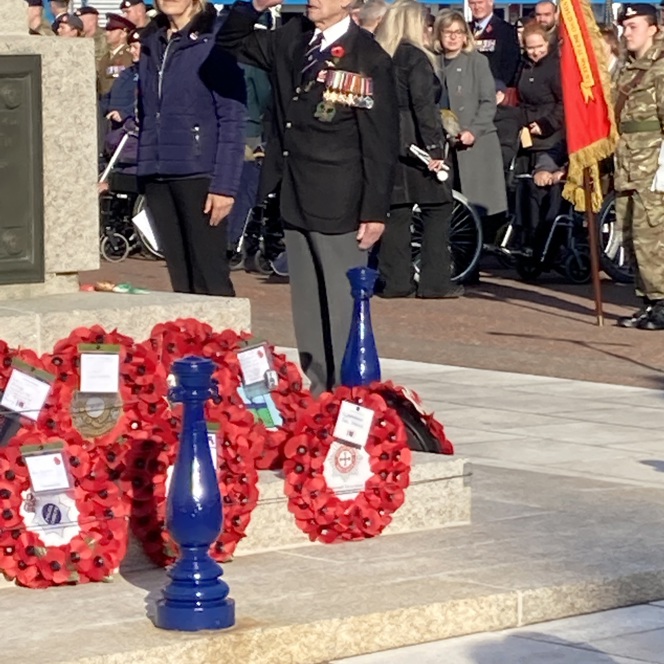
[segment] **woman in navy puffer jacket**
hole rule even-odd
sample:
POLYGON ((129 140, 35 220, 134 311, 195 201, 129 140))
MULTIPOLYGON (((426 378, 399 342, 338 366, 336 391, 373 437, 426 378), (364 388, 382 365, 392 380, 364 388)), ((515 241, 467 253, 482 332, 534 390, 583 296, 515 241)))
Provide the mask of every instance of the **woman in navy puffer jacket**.
POLYGON ((139 65, 139 138, 138 171, 165 255, 172 287, 177 292, 234 296, 227 256, 226 219, 231 209, 238 189, 244 156, 245 88, 243 74, 234 59, 215 45, 214 35, 220 24, 214 7, 203 0, 158 0, 157 5, 161 13, 148 25, 142 36, 142 50, 139 65))

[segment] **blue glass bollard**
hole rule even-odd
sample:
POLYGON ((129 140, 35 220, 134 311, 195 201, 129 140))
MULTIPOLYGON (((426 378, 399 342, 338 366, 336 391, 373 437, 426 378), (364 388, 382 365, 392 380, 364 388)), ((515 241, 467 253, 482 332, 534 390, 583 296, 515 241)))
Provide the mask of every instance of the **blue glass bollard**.
POLYGON ((183 416, 179 449, 168 495, 166 524, 180 551, 180 557, 168 572, 171 581, 164 589, 162 598, 158 602, 154 623, 159 628, 186 631, 229 628, 235 624, 235 602, 228 597, 229 587, 221 578, 223 570, 209 555, 208 550, 221 531, 223 521, 221 496, 209 446, 204 411, 205 402, 217 394, 212 379, 215 364, 207 359, 190 356, 174 362, 172 369, 177 379, 177 386, 168 392, 170 400, 183 403, 183 416))
POLYGON ((341 367, 341 381, 343 385, 348 387, 365 386, 381 379, 380 364, 371 322, 370 307, 370 301, 378 275, 378 271, 365 267, 358 267, 348 270, 347 274, 351 287, 351 291, 354 301, 353 315, 348 340, 341 367))

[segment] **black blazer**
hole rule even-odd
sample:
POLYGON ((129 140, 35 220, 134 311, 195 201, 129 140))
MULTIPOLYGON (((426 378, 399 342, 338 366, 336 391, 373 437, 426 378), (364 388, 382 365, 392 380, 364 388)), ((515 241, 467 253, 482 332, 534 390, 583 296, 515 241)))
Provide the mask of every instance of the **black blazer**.
POLYGON ((356 230, 360 222, 387 220, 398 150, 398 110, 391 60, 369 33, 352 23, 348 31, 336 44, 343 47, 344 53, 335 68, 362 74, 373 79, 373 107, 369 109, 338 105, 331 121, 325 122, 313 116, 322 100, 324 84, 316 82, 308 86, 301 86, 301 72, 305 52, 314 32, 314 25, 303 16, 294 18, 276 31, 255 30, 254 25, 259 15, 250 4, 239 2, 234 5, 217 37, 218 44, 234 53, 241 62, 269 71, 274 97, 273 133, 268 144, 261 175, 260 197, 279 189, 281 214, 286 225, 329 234, 347 233, 356 230))
POLYGON ((397 49, 393 57, 396 79, 400 118, 400 134, 401 138, 399 164, 392 200, 392 205, 413 204, 435 204, 453 200, 450 187, 438 181, 422 162, 411 155, 408 149, 410 145, 414 144, 425 150, 435 159, 442 159, 444 138, 438 106, 442 91, 442 87, 431 63, 424 52, 410 43, 402 42, 397 49))
POLYGON ((477 50, 485 55, 489 61, 491 71, 495 79, 503 81, 509 88, 515 84, 515 78, 521 55, 517 33, 515 27, 494 14, 487 26, 481 34, 475 37, 477 50))

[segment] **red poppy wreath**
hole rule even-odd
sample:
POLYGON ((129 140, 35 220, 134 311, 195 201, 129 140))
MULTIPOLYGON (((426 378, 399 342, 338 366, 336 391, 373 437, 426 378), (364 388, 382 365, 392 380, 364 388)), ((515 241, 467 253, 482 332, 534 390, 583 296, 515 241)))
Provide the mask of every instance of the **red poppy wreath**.
POLYGON ((66 338, 56 343, 53 352, 42 356, 43 367, 55 377, 50 400, 58 408, 49 408, 49 417, 40 419, 37 428, 46 435, 57 434, 65 436, 73 429, 80 435, 87 450, 99 449, 99 461, 110 472, 113 479, 118 479, 123 460, 128 451, 128 437, 131 431, 141 427, 144 420, 160 416, 167 408, 166 394, 167 390, 166 374, 150 347, 143 344, 136 345, 132 339, 115 331, 109 332, 98 326, 90 328, 77 328, 66 338), (88 393, 82 391, 82 345, 92 352, 110 346, 116 346, 118 357, 118 391, 109 393, 88 393))
POLYGON ((222 401, 236 407, 249 409, 255 416, 253 441, 257 448, 255 455, 257 467, 261 469, 281 468, 284 459, 283 449, 299 411, 308 406, 312 398, 308 390, 304 388, 301 373, 295 364, 286 360, 285 356, 274 352, 273 347, 269 346, 278 381, 276 386, 270 393, 282 421, 278 426, 267 426, 258 415, 259 409, 244 397, 240 389, 242 385, 242 375, 238 353, 252 343, 250 335, 246 333, 238 334, 230 329, 216 334, 210 326, 195 319, 180 319, 155 326, 150 336, 151 347, 157 354, 166 371, 170 372, 173 361, 188 355, 197 355, 213 360, 217 368, 212 378, 219 384, 219 391, 222 401))
MULTIPOLYGON (((206 405, 206 420, 211 423, 210 432, 215 434, 211 450, 216 460, 218 482, 222 496, 224 521, 222 532, 210 549, 210 555, 219 562, 225 562, 231 558, 238 543, 244 536, 258 498, 258 477, 255 465, 255 453, 261 447, 256 438, 253 416, 245 407, 231 405, 220 399, 216 403, 210 402, 206 405), (211 430, 217 424, 219 429, 211 430)), ((170 477, 178 449, 177 431, 180 427, 179 406, 175 408, 167 427, 156 426, 151 433, 143 430, 134 442, 128 461, 123 488, 132 500, 130 524, 132 531, 153 563, 163 566, 172 563, 177 556, 177 547, 165 527, 166 505, 170 477)))
POLYGON ((443 424, 437 419, 433 413, 428 413, 424 408, 421 397, 414 391, 389 381, 372 384, 368 387, 371 391, 381 395, 391 407, 395 409, 406 425, 409 447, 414 450, 450 455, 454 454, 453 444, 446 436, 443 424))
POLYGON ((282 469, 285 460, 284 449, 286 442, 293 434, 295 422, 302 411, 307 409, 314 400, 309 390, 304 387, 302 375, 297 365, 287 360, 285 355, 277 353, 270 347, 272 354, 273 366, 278 378, 277 386, 270 393, 281 419, 279 426, 273 427, 268 427, 256 416, 256 426, 259 436, 265 440, 261 453, 256 463, 258 469, 282 469))
POLYGON ((81 438, 72 430, 65 440, 56 436, 47 437, 35 432, 21 431, 7 447, 0 448, 0 569, 6 578, 31 588, 106 580, 118 568, 127 548, 127 508, 118 488, 107 474, 96 469, 95 451, 87 451, 81 438), (72 477, 72 488, 57 495, 33 493, 29 472, 21 449, 23 445, 46 445, 64 441, 62 456, 72 477))
POLYGON ((409 483, 411 453, 407 445, 406 433, 402 422, 394 410, 388 407, 382 397, 365 388, 351 388, 341 387, 330 393, 326 393, 302 412, 295 425, 293 437, 286 444, 284 470, 289 509, 295 517, 297 526, 313 540, 329 543, 341 540, 356 540, 377 536, 391 521, 392 515, 404 502, 405 490, 409 483), (333 435, 341 407, 344 400, 374 411, 364 452, 335 440, 333 435), (344 473, 352 484, 345 485, 344 473))

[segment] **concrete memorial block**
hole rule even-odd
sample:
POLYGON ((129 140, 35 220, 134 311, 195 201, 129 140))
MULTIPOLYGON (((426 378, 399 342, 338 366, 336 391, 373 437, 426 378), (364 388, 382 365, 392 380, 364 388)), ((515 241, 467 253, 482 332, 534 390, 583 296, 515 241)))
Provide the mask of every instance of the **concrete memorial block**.
POLYGON ((0 53, 3 63, 0 78, 0 92, 6 88, 7 94, 0 94, 0 141, 12 139, 11 149, 4 150, 0 162, 1 195, 7 196, 14 179, 8 176, 25 168, 25 159, 31 160, 30 181, 22 184, 30 190, 20 192, 20 200, 30 200, 29 210, 22 211, 31 221, 32 236, 26 236, 26 253, 35 264, 41 260, 43 274, 34 269, 27 278, 23 270, 16 270, 12 279, 12 266, 6 261, 2 247, 17 245, 15 214, 16 204, 1 207, 0 216, 0 299, 21 299, 48 294, 77 291, 76 272, 98 268, 99 264, 98 248, 97 145, 96 81, 93 40, 59 39, 28 35, 25 0, 3 0, 3 19, 0 25, 0 53), (24 91, 40 87, 41 107, 36 92, 23 101, 21 122, 17 125, 7 124, 15 119, 16 114, 7 106, 10 83, 18 78, 24 91), (35 69, 26 77, 26 63, 41 60, 41 86, 36 79, 35 69), (41 182, 34 173, 43 173, 43 192, 41 182), (29 158, 23 149, 31 144, 29 158), (35 129, 41 121, 41 136, 35 129), (40 203, 43 195, 43 217, 40 203))

